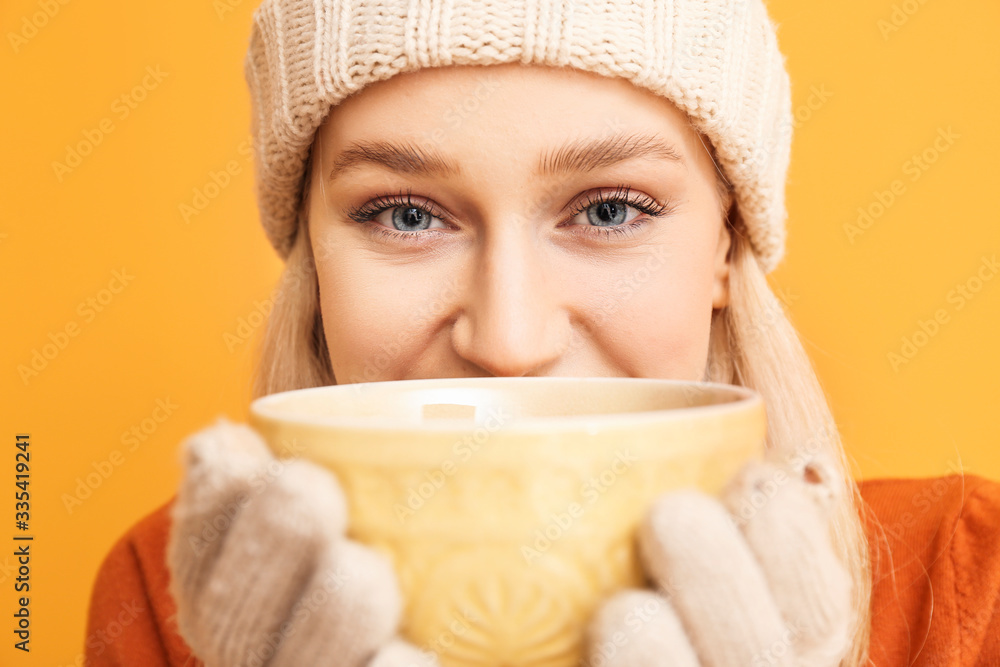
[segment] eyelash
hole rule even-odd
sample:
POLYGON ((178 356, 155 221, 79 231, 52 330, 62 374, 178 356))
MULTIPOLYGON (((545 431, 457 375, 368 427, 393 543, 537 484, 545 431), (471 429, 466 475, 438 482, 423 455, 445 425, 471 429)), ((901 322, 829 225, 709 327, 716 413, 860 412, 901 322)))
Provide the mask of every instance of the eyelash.
MULTIPOLYGON (((569 226, 587 228, 588 231, 574 232, 594 236, 599 235, 610 241, 614 237, 618 238, 631 237, 637 229, 645 225, 653 219, 667 216, 675 210, 675 205, 670 199, 664 204, 642 193, 635 193, 630 196, 631 188, 623 184, 617 186, 614 192, 609 194, 587 195, 586 201, 573 208, 570 214, 571 219, 595 204, 604 203, 623 203, 650 217, 639 217, 628 223, 607 227, 574 224, 569 226)), ((410 189, 389 195, 381 195, 359 207, 347 210, 347 215, 351 220, 368 226, 371 233, 379 238, 397 240, 409 243, 420 243, 440 234, 435 230, 408 232, 390 229, 373 221, 380 213, 395 208, 416 208, 444 221, 448 218, 436 205, 413 201, 410 189)))

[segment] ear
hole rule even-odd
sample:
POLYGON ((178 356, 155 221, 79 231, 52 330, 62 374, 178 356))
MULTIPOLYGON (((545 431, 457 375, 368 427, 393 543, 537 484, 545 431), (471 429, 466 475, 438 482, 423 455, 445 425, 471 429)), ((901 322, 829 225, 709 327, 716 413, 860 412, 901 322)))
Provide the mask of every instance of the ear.
POLYGON ((729 287, 730 265, 729 253, 732 242, 731 229, 728 215, 722 222, 714 263, 714 274, 712 298, 713 309, 719 309, 728 305, 730 296, 729 287))

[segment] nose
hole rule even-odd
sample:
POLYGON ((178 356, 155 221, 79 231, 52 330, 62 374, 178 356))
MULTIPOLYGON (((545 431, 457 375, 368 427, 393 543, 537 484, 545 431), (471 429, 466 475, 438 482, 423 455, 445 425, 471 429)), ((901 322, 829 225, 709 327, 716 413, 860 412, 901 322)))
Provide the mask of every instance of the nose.
POLYGON ((461 310, 452 328, 452 345, 459 355, 493 376, 545 375, 551 370, 567 349, 571 337, 569 313, 561 301, 557 283, 535 238, 521 226, 515 226, 489 238, 479 246, 462 294, 461 310))

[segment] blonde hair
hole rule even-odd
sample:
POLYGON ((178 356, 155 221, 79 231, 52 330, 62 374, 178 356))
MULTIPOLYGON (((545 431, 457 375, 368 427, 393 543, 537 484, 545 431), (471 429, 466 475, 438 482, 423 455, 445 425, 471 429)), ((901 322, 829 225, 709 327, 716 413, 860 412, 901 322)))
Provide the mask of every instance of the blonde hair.
POLYGON ((767 411, 767 447, 778 459, 804 467, 807 474, 816 474, 816 465, 832 468, 832 482, 839 490, 832 521, 834 546, 853 583, 854 626, 852 630, 853 647, 841 663, 842 667, 867 666, 871 624, 870 604, 872 583, 869 548, 860 512, 867 509, 850 472, 850 466, 824 392, 796 331, 769 285, 744 236, 735 232, 730 259, 730 304, 714 312, 705 380, 745 386, 762 395, 767 411))
MULTIPOLYGON (((732 240, 730 251, 729 304, 713 313, 708 354, 704 380, 739 385, 753 389, 761 395, 767 408, 767 448, 780 458, 806 467, 807 474, 815 474, 818 465, 833 473, 833 482, 840 492, 833 514, 832 534, 836 551, 854 583, 852 647, 840 667, 867 666, 871 619, 870 606, 872 584, 869 549, 859 511, 866 508, 851 472, 827 398, 797 333, 762 272, 735 207, 730 207, 733 192, 721 172, 717 172, 720 199, 732 240)), ((306 217, 308 190, 300 209, 298 231, 277 288, 274 303, 260 347, 252 392, 254 398, 277 392, 336 383, 327 348, 319 299, 319 287, 306 217)))

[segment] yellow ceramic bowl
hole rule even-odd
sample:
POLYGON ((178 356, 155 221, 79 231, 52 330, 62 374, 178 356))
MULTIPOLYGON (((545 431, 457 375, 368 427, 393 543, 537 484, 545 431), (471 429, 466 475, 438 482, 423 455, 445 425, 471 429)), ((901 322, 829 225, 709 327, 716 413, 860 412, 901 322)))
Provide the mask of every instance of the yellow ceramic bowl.
POLYGON ((349 536, 386 553, 393 559, 405 600, 403 634, 419 646, 437 651, 444 667, 500 665, 569 667, 580 663, 585 624, 601 600, 620 587, 644 585, 633 537, 637 524, 653 500, 663 492, 692 486, 713 494, 748 460, 762 456, 766 426, 763 400, 749 389, 727 385, 638 378, 495 377, 374 382, 291 391, 260 398, 251 405, 251 423, 279 456, 302 456, 329 468, 343 485, 349 504, 349 536))

